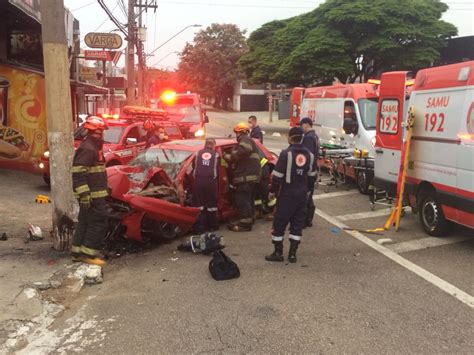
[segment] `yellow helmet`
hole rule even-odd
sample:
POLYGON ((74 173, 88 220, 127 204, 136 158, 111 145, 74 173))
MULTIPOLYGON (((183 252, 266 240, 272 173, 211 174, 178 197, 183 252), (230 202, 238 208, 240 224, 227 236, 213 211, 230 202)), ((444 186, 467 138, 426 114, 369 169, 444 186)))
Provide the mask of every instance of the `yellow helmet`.
POLYGON ((234 132, 237 133, 246 133, 250 132, 250 129, 247 123, 243 122, 239 122, 234 128, 234 132))

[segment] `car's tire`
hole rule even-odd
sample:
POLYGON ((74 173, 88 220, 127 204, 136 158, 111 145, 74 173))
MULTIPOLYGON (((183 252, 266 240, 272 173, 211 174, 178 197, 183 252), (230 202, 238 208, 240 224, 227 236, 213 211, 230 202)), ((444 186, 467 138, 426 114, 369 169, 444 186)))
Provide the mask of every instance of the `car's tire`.
POLYGON ((155 241, 159 241, 164 243, 168 243, 172 241, 176 238, 181 234, 181 229, 177 226, 166 222, 154 220, 146 216, 142 219, 141 228, 142 238, 144 242, 155 241))
POLYGON ((358 189, 361 194, 367 195, 369 191, 369 188, 371 184, 372 177, 370 173, 369 173, 364 169, 359 169, 357 170, 356 171, 356 181, 358 189))
POLYGON ((445 219, 441 206, 437 200, 436 193, 433 189, 420 191, 418 202, 419 200, 418 209, 420 222, 425 232, 431 236, 440 237, 448 235, 452 227, 452 223, 445 219))

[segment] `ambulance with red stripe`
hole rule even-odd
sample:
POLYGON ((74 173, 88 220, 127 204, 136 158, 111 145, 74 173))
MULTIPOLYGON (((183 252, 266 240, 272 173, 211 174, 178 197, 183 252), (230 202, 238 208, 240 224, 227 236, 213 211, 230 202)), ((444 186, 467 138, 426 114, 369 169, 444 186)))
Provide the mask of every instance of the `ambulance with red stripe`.
POLYGON ((377 119, 375 151, 375 175, 374 182, 376 189, 382 189, 395 195, 405 133, 404 125, 408 109, 412 107, 415 115, 412 141, 410 149, 406 182, 407 201, 419 214, 420 222, 427 233, 434 236, 441 236, 448 233, 453 222, 469 227, 474 229, 474 61, 420 70, 417 74, 408 99, 407 96, 407 72, 391 72, 382 74, 377 119))

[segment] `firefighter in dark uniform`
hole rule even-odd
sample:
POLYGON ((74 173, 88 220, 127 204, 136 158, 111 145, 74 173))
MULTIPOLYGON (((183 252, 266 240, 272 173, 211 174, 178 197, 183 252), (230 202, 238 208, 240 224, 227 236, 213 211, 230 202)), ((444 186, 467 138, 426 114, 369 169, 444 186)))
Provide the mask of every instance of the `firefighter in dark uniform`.
POLYGON ((315 156, 301 144, 303 137, 303 130, 299 127, 290 128, 288 141, 290 146, 281 152, 275 168, 272 173, 272 184, 270 192, 277 195, 277 202, 276 209, 273 221, 272 236, 272 242, 274 245, 274 252, 264 258, 268 261, 282 262, 284 260, 283 255, 283 241, 286 227, 290 223, 290 235, 289 233, 290 247, 288 257, 288 261, 292 263, 296 262, 296 252, 302 236, 302 231, 305 225, 305 220, 307 204, 308 194, 313 186, 316 174, 316 167, 315 156))
POLYGON ((107 219, 106 203, 105 199, 108 195, 108 189, 104 155, 102 151, 103 145, 103 133, 107 126, 103 119, 95 116, 91 116, 86 119, 83 127, 87 130, 87 135, 75 152, 73 161, 72 174, 73 186, 74 192, 79 202, 80 209, 78 217, 78 223, 73 237, 72 248, 72 253, 73 261, 82 261, 91 264, 103 266, 107 263, 99 256, 102 241, 107 231, 108 226, 107 219))
POLYGON ((226 154, 224 157, 226 161, 229 161, 234 168, 232 174, 232 184, 236 189, 234 195, 234 200, 238 215, 238 222, 229 224, 228 227, 231 231, 239 232, 252 230, 255 214, 255 196, 257 187, 260 182, 261 174, 260 159, 256 144, 249 136, 250 129, 246 123, 241 122, 235 126, 234 131, 237 138, 238 144, 233 150, 231 154, 226 154))
MULTIPOLYGON (((304 136, 303 140, 302 145, 310 151, 315 157, 316 164, 317 164, 319 156, 320 145, 319 138, 312 127, 313 122, 310 118, 306 117, 301 119, 300 125, 304 132, 304 136)), ((310 188, 307 206, 306 224, 305 227, 310 227, 314 224, 312 223, 315 210, 315 205, 313 199, 314 185, 310 188)), ((313 181, 316 182, 316 179, 313 181)))
POLYGON ((146 148, 148 148, 154 145, 162 143, 167 141, 168 137, 166 136, 164 128, 156 125, 150 120, 146 120, 143 125, 144 128, 147 132, 145 139, 146 141, 146 148))
POLYGON ((218 230, 217 206, 218 198, 218 165, 220 161, 219 155, 215 150, 216 143, 214 139, 206 139, 204 148, 197 153, 194 163, 193 201, 193 205, 201 210, 198 220, 195 227, 197 233, 201 233, 218 230))
POLYGON ((258 140, 263 144, 263 133, 261 129, 257 124, 257 119, 255 115, 251 115, 248 119, 248 124, 251 129, 250 133, 250 137, 258 140))

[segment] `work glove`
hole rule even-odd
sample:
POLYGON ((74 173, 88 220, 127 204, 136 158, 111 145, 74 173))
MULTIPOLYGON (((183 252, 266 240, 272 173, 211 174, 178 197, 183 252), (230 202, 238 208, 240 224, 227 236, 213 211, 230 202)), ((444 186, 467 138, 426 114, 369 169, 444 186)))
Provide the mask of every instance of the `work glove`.
POLYGON ((86 196, 82 196, 79 200, 80 209, 83 210, 88 210, 91 206, 91 202, 92 200, 90 195, 84 195, 86 196))

